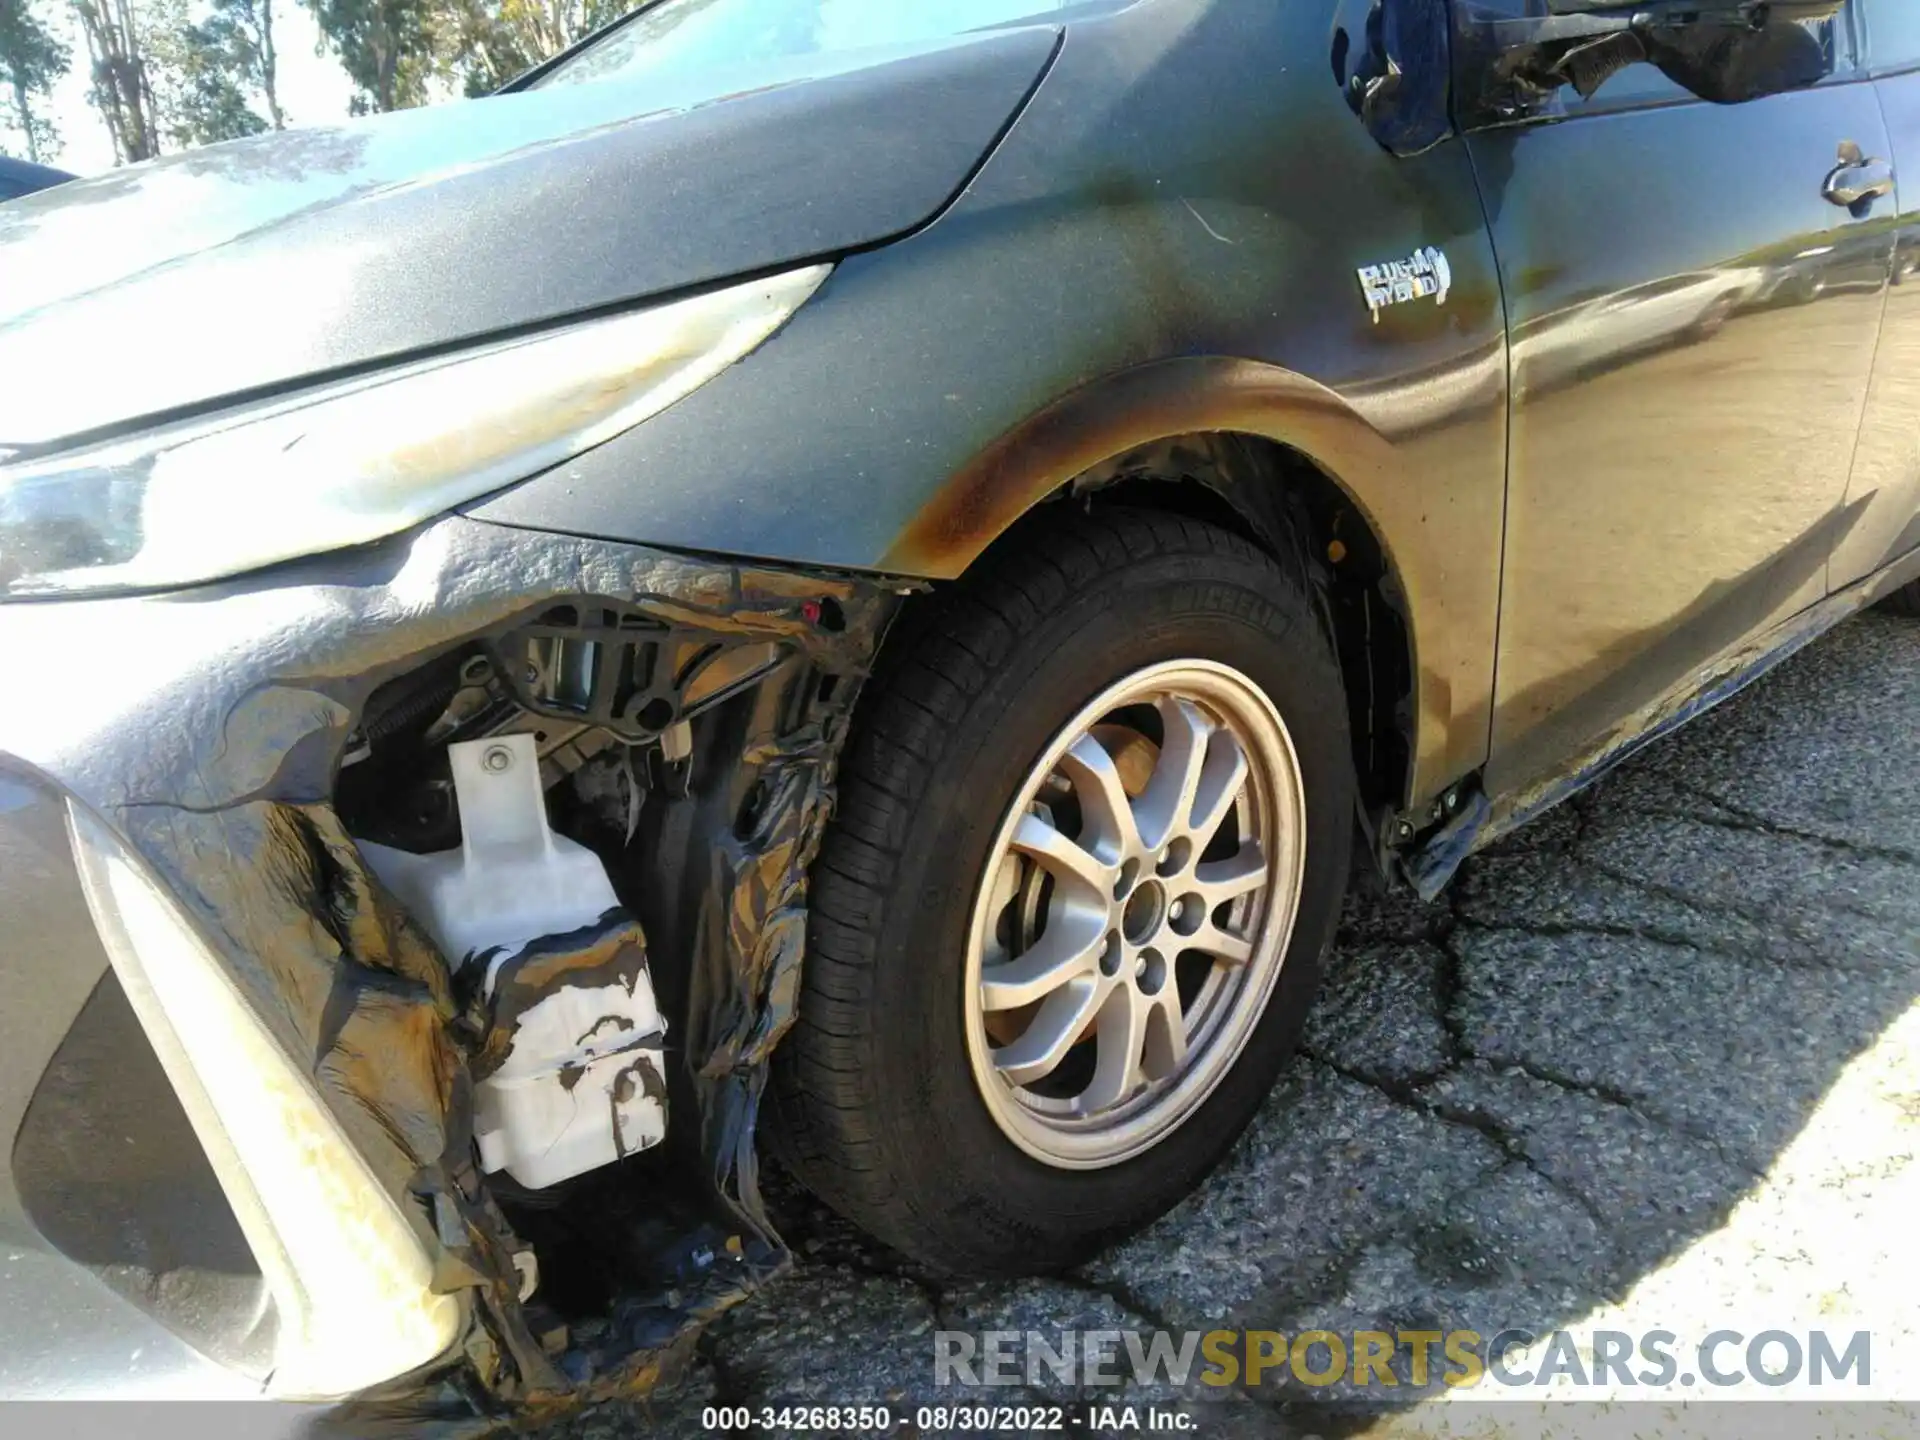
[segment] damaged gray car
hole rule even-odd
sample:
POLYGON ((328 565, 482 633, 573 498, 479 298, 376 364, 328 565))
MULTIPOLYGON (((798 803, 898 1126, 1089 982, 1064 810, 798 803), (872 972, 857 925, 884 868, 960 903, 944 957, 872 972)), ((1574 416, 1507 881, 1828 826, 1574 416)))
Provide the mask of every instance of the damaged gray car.
POLYGON ((0 1232, 0 1394, 353 1397, 352 1415, 498 1417, 646 1390, 686 1354, 690 1336, 790 1263, 760 1186, 763 1152, 880 1240, 949 1271, 1005 1275, 1066 1269, 1176 1205, 1236 1141, 1300 1035, 1354 866, 1432 897, 1465 858, 1868 603, 1920 608, 1920 289, 1920 225, 1895 165, 1920 165, 1920 32, 1899 0, 1754 5, 1573 0, 657 0, 483 101, 239 141, 75 182, 0 207, 0 1232))

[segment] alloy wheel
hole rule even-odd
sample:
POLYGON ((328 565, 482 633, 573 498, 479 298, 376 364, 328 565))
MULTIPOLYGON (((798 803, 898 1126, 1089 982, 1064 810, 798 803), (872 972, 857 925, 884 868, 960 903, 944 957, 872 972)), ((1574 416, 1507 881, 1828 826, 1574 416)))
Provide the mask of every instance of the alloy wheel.
POLYGON ((1299 763, 1288 731, 1268 698, 1243 674, 1210 661, 1181 660, 1138 670, 1095 698, 1066 724, 1029 771, 1004 818, 978 887, 969 931, 965 1002, 968 1051, 980 1093, 1002 1133, 1035 1158, 1063 1169, 1115 1165, 1150 1148, 1194 1113, 1230 1069, 1265 1010, 1287 950, 1304 879, 1304 800, 1299 763))

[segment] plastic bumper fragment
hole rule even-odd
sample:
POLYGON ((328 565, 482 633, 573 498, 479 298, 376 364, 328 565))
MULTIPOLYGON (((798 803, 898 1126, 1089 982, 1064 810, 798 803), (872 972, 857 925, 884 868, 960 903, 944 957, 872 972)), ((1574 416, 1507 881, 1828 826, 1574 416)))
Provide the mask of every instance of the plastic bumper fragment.
POLYGON ((270 1392, 287 1398, 330 1398, 348 1394, 435 1360, 452 1344, 463 1322, 457 1298, 432 1292, 432 1263, 395 1199, 380 1188, 304 1075, 270 1036, 206 946, 129 853, 97 819, 74 807, 70 824, 83 887, 117 976, 211 1161, 272 1292, 278 1321, 270 1392))

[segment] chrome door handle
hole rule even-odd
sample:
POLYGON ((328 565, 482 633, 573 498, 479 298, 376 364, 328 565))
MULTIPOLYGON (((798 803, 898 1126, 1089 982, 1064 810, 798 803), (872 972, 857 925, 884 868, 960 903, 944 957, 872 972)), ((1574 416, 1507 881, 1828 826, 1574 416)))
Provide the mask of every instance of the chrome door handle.
POLYGON ((1867 158, 1855 142, 1842 143, 1839 153, 1840 164, 1827 177, 1823 187, 1823 196, 1835 205, 1862 213, 1874 200, 1893 194, 1896 178, 1892 165, 1884 160, 1867 158))

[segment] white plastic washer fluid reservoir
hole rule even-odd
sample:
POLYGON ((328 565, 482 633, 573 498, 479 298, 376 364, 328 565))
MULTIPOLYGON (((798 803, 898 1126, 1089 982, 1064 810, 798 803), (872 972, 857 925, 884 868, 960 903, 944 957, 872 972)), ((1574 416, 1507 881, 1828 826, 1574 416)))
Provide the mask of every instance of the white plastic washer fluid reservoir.
MULTIPOLYGON (((451 745, 448 751, 462 827, 461 848, 422 856, 360 841, 367 863, 458 967, 486 961, 485 994, 491 1010, 497 987, 529 949, 599 922, 620 904, 598 856, 549 828, 534 737, 515 735, 451 745)), ((657 1143, 665 1135, 663 1023, 644 962, 637 959, 629 972, 561 987, 519 1010, 505 1062, 475 1085, 476 1137, 485 1170, 505 1170, 524 1186, 541 1189, 657 1143)))

